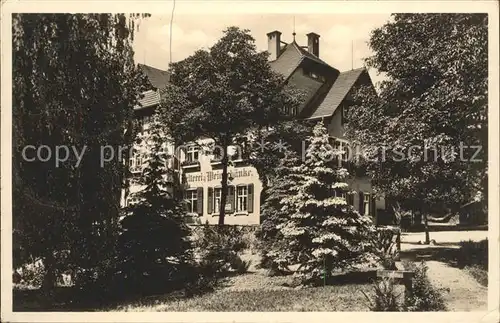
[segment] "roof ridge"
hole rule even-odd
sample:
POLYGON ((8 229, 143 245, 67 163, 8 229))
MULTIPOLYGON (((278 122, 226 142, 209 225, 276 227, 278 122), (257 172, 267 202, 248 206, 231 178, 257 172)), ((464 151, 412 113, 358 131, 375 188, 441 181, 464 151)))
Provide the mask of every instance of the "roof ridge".
POLYGON ((160 68, 145 64, 139 63, 138 62, 138 66, 142 66, 153 69, 163 72, 165 72, 169 73, 167 69, 160 69, 160 68))
POLYGON ((351 72, 365 70, 367 70, 366 67, 361 67, 353 69, 340 72, 341 74, 351 72))

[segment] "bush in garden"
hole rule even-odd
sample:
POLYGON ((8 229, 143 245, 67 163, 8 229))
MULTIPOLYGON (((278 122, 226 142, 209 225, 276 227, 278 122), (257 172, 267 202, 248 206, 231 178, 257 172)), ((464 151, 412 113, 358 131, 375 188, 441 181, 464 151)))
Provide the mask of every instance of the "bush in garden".
POLYGON ((403 261, 403 266, 405 270, 409 270, 414 272, 413 282, 412 280, 413 288, 413 294, 409 297, 405 297, 403 308, 407 311, 446 311, 446 304, 439 290, 433 287, 427 275, 428 267, 423 260, 419 266, 412 262, 407 261, 403 261))
POLYGON ((238 254, 240 252, 245 248, 245 244, 243 240, 242 236, 237 228, 233 226, 229 226, 209 225, 207 222, 203 227, 194 243, 196 253, 200 263, 200 266, 206 268, 211 268, 213 274, 219 277, 223 276, 235 266, 236 262, 235 258, 239 257, 238 254))
POLYGON ((374 295, 370 298, 365 292, 361 291, 365 296, 369 302, 371 311, 384 312, 391 312, 400 311, 401 307, 398 301, 400 294, 396 292, 396 285, 393 278, 389 278, 387 277, 373 284, 374 291, 374 295))
POLYGON ((395 227, 377 227, 376 231, 372 232, 370 236, 370 249, 373 253, 378 259, 383 268, 387 270, 397 270, 396 263, 399 256, 397 241, 399 233, 399 229, 395 227))
POLYGON ((34 288, 38 288, 42 285, 45 275, 45 269, 43 264, 41 260, 39 260, 34 262, 25 264, 19 268, 20 273, 18 277, 20 278, 20 284, 34 288))
POLYGON ((457 265, 462 268, 466 266, 477 266, 485 270, 488 270, 488 240, 487 239, 477 242, 471 240, 467 241, 461 241, 459 245, 460 245, 460 249, 458 250, 457 265))

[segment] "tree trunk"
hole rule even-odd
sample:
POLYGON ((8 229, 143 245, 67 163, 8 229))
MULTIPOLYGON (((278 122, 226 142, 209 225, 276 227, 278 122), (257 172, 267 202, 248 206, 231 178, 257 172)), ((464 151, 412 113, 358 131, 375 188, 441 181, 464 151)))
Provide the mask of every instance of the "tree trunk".
POLYGON ((424 213, 423 215, 424 219, 424 223, 425 237, 425 244, 430 244, 430 239, 428 223, 428 217, 427 213, 424 213))
POLYGON ((221 162, 222 164, 222 168, 221 191, 221 200, 219 214, 219 220, 218 224, 221 226, 224 225, 225 213, 225 206, 227 198, 228 190, 228 182, 227 184, 228 176, 228 161, 227 144, 223 144, 223 154, 221 162))
POLYGON ((54 290, 56 283, 55 262, 52 252, 49 252, 43 259, 43 263, 45 270, 45 272, 42 283, 41 288, 45 294, 49 294, 54 290))

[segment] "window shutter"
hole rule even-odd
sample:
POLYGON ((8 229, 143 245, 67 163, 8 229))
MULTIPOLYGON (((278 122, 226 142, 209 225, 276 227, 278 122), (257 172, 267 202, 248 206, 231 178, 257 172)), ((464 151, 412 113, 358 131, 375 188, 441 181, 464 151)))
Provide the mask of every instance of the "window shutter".
POLYGON ((359 212, 362 216, 364 213, 364 195, 362 191, 360 191, 359 194, 359 212))
POLYGON ((182 194, 183 203, 182 205, 185 212, 188 213, 190 211, 189 208, 189 203, 187 201, 187 192, 185 189, 182 194))
POLYGON ((354 194, 353 194, 349 192, 347 194, 347 201, 348 205, 353 206, 354 206, 354 194))
POLYGON ((254 186, 253 184, 249 184, 247 190, 248 195, 247 202, 247 209, 248 213, 253 213, 254 195, 254 186))
POLYGON ((235 187, 233 186, 228 186, 228 192, 227 199, 226 203, 230 203, 230 211, 226 212, 229 213, 234 213, 235 209, 235 187))
POLYGON ((214 189, 211 187, 209 187, 208 190, 207 207, 208 211, 207 209, 208 214, 212 214, 213 212, 214 193, 214 189))
POLYGON ((203 187, 198 187, 197 190, 197 212, 199 215, 203 215, 203 187))
POLYGON ((377 224, 376 211, 376 200, 373 193, 372 195, 371 193, 370 206, 370 214, 372 217, 375 225, 377 224))

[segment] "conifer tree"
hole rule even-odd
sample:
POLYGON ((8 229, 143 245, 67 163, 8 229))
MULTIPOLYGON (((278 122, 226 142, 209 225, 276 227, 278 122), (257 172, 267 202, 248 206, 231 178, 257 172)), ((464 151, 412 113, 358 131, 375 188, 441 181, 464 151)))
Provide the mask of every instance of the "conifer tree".
POLYGON ((123 232, 120 237, 121 269, 128 287, 145 292, 160 292, 165 290, 166 286, 173 287, 180 283, 182 272, 191 261, 191 247, 188 238, 189 230, 183 219, 184 211, 182 204, 181 192, 178 177, 174 170, 168 167, 168 161, 169 157, 166 151, 165 136, 158 118, 155 114, 152 119, 149 132, 142 140, 142 145, 145 151, 146 160, 142 174, 137 180, 137 184, 141 185, 142 189, 131 195, 131 202, 128 208, 128 214, 122 221, 123 232))
POLYGON ((283 237, 280 233, 278 226, 286 221, 286 213, 282 208, 282 199, 289 194, 290 188, 296 184, 290 179, 292 168, 298 166, 300 161, 296 153, 289 149, 280 160, 278 165, 274 170, 275 174, 274 179, 267 191, 262 207, 262 224, 256 234, 259 240, 262 260, 260 266, 271 269, 273 274, 283 273, 288 270, 286 258, 281 252, 284 248, 280 245, 283 243, 283 237))
POLYGON ((369 255, 365 247, 368 234, 374 230, 371 219, 360 215, 352 206, 348 205, 344 194, 349 193, 349 187, 345 181, 348 175, 347 170, 336 166, 336 158, 341 152, 333 148, 329 143, 330 138, 324 125, 320 123, 314 127, 313 132, 303 158, 298 165, 292 167, 275 185, 277 195, 281 189, 283 193, 279 199, 272 193, 266 202, 277 204, 271 209, 278 210, 277 215, 280 219, 277 228, 281 243, 276 245, 278 249, 270 253, 276 262, 291 265, 299 265, 296 274, 304 283, 317 283, 322 278, 328 278, 334 269, 347 269, 352 266, 361 264, 368 260, 369 255))

